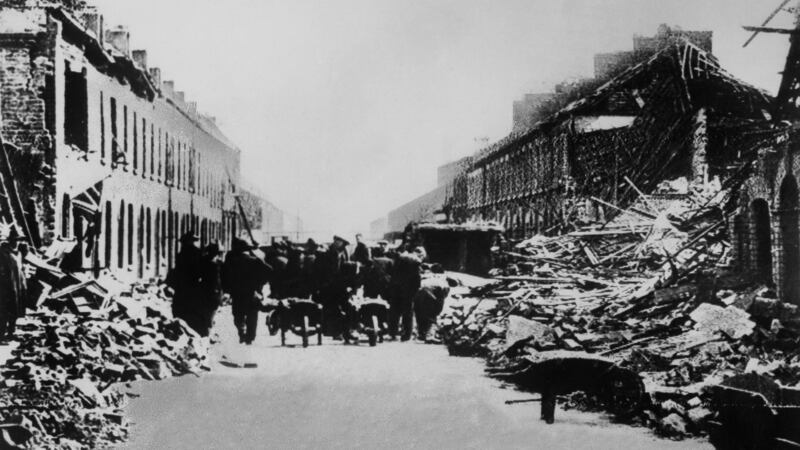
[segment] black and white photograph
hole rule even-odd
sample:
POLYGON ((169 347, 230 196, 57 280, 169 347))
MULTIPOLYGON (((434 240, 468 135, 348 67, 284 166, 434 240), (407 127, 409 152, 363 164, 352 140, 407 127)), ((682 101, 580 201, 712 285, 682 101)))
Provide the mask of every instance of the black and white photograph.
POLYGON ((503 450, 508 449, 800 450, 800 0, 0 0, 0 450, 65 449, 503 450))

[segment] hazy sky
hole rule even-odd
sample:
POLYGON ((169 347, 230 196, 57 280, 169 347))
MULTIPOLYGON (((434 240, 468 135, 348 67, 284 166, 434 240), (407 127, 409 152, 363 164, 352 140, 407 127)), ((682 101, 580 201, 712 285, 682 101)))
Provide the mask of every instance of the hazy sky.
MULTIPOLYGON (((714 52, 732 74, 774 93, 789 44, 785 35, 763 35, 747 48, 741 48, 748 35, 740 25, 759 25, 780 0, 207 0, 93 0, 106 16, 106 25, 125 24, 131 29, 133 48, 147 48, 151 66, 157 66, 206 113, 217 117, 222 128, 243 150, 242 173, 280 207, 303 218, 307 228, 321 233, 367 231, 369 222, 434 187, 437 165, 473 152, 476 138, 500 139, 511 130, 512 102, 527 92, 548 91, 560 80, 591 75, 593 53, 632 49, 632 34, 653 35, 659 23, 714 31, 714 52)), ((793 18, 784 12, 771 25, 789 26, 793 18)))

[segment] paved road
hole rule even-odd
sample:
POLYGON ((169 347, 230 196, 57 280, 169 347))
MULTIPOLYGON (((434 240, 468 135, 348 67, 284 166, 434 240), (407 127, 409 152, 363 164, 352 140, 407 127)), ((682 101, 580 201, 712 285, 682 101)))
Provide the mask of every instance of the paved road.
POLYGON ((219 449, 224 448, 335 449, 400 448, 429 449, 558 448, 581 449, 666 449, 711 448, 708 444, 694 441, 672 442, 655 438, 648 430, 611 424, 600 415, 556 410, 557 423, 549 426, 538 420, 538 404, 504 405, 505 400, 532 396, 502 388, 498 383, 483 376, 483 366, 479 360, 448 357, 443 347, 411 343, 386 343, 375 348, 346 346, 327 341, 321 347, 299 348, 281 348, 277 339, 261 336, 251 348, 234 345, 229 313, 224 311, 221 324, 223 342, 214 348, 215 360, 224 355, 237 360, 251 360, 258 363, 258 369, 235 369, 216 364, 211 373, 199 378, 193 376, 139 385, 134 390, 142 395, 127 408, 134 423, 130 448, 149 449, 219 449))

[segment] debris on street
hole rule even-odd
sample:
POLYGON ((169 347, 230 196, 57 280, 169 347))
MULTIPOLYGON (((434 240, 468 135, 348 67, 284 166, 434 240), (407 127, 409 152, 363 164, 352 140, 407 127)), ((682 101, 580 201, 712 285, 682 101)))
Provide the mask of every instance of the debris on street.
MULTIPOLYGON (((173 319, 167 299, 155 284, 137 284, 125 291, 109 294, 102 281, 80 281, 75 276, 64 274, 37 257, 29 255, 28 261, 36 270, 36 276, 29 281, 44 287, 39 298, 40 307, 17 322, 19 345, 1 370, 0 395, 0 424, 15 427, 25 433, 7 434, 5 444, 41 448, 96 448, 119 444, 127 438, 128 427, 121 409, 128 399, 120 384, 136 380, 155 380, 208 370, 207 343, 182 321, 173 319), (23 435, 23 442, 7 442, 23 435)), ((110 279, 105 281, 110 285, 116 284, 110 279)))
MULTIPOLYGON (((715 413, 710 388, 733 376, 747 372, 765 375, 787 387, 800 387, 800 315, 791 305, 775 302, 775 292, 746 277, 729 274, 726 269, 730 251, 724 225, 728 191, 713 182, 703 190, 684 195, 673 195, 670 201, 655 202, 651 196, 643 196, 609 223, 584 226, 561 236, 534 236, 502 252, 507 264, 495 273, 495 283, 472 290, 440 320, 441 332, 451 354, 486 357, 491 372, 524 388, 533 381, 519 375, 530 368, 530 359, 554 351, 608 358, 617 366, 639 374, 649 397, 635 418, 671 438, 703 433, 715 413)), ((585 407, 598 404, 582 393, 567 399, 567 405, 585 407)), ((548 379, 555 385, 563 376, 548 379)))

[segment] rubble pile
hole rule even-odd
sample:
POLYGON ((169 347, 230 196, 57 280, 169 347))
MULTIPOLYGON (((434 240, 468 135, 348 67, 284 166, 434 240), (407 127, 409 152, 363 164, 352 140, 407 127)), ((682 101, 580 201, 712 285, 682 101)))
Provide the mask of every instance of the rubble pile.
MULTIPOLYGON (((127 438, 127 425, 121 410, 128 397, 119 390, 119 383, 142 379, 155 380, 209 369, 207 358, 207 343, 182 321, 173 319, 167 299, 152 285, 134 285, 129 291, 103 297, 97 294, 103 291, 101 282, 81 282, 70 275, 72 285, 40 299, 41 307, 18 322, 19 345, 14 351, 12 357, 1 370, 3 380, 0 385, 0 424, 16 424, 29 433, 26 446, 34 448, 98 448, 120 443, 127 438)), ((35 281, 44 284, 54 274, 51 267, 43 276, 41 263, 35 281)))
MULTIPOLYGON (((727 265, 730 246, 726 240, 724 208, 728 193, 717 185, 700 192, 666 196, 643 196, 608 224, 579 227, 574 232, 554 237, 537 236, 522 242, 506 254, 509 265, 497 273, 493 284, 475 290, 439 321, 442 336, 452 355, 484 356, 494 372, 515 366, 520 359, 551 350, 586 352, 614 359, 620 366, 640 373, 651 403, 641 417, 642 421, 670 436, 700 433, 713 413, 707 388, 737 374, 752 372, 767 375, 788 386, 800 386, 800 318, 796 306, 778 302, 773 291, 738 274, 730 274, 727 265)), ((589 404, 576 396, 569 403, 589 404)))

